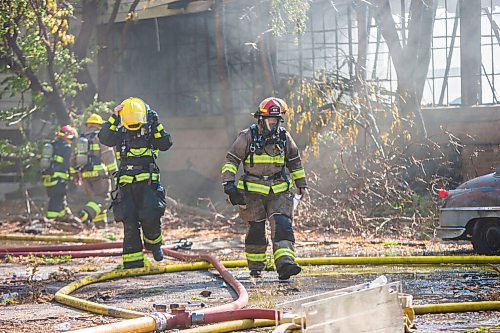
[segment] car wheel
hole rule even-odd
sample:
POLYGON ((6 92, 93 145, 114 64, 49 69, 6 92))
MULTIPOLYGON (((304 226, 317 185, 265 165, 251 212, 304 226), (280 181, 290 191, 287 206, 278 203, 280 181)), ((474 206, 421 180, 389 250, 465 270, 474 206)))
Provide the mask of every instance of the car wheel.
POLYGON ((500 221, 494 220, 480 220, 477 221, 473 230, 472 241, 473 247, 476 252, 480 254, 495 255, 500 255, 500 221))

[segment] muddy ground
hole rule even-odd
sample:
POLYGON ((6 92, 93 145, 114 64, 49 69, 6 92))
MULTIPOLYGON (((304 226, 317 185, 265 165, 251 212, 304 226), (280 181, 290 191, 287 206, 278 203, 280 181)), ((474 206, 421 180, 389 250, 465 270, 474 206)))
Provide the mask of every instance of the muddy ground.
MULTIPOLYGON (((500 265, 452 265, 420 266, 327 266, 305 267, 303 272, 289 283, 279 283, 275 272, 264 272, 263 278, 258 280, 250 279, 246 269, 230 269, 250 293, 250 307, 272 308, 282 302, 371 281, 380 275, 385 275, 390 282, 401 281, 404 292, 413 295, 414 304, 429 304, 453 302, 500 300, 500 265)), ((58 332, 115 322, 121 319, 97 315, 59 304, 53 300, 54 293, 69 283, 85 276, 117 267, 121 261, 120 257, 72 259, 66 262, 63 257, 54 260, 23 257, 0 259, 0 294, 17 293, 15 298, 0 299, 0 332, 58 332)), ((71 295, 79 298, 117 307, 145 312, 154 312, 153 304, 167 304, 181 302, 203 303, 208 307, 232 301, 237 296, 220 278, 215 270, 164 274, 127 278, 94 284, 78 290, 71 295)), ((364 237, 340 236, 333 231, 317 230, 297 230, 296 235, 297 241, 296 247, 299 257, 430 255, 438 254, 461 255, 473 255, 471 244, 465 242, 455 243, 443 242, 437 239, 420 240, 404 238, 364 237)), ((192 253, 211 253, 224 260, 243 259, 243 236, 245 228, 235 219, 225 220, 188 209, 183 212, 177 210, 167 211, 164 222, 164 234, 168 244, 184 236, 193 242, 192 253)), ((500 311, 487 312, 460 313, 417 316, 415 322, 416 332, 500 332, 500 311)), ((121 239, 121 225, 110 225, 107 229, 91 230, 72 229, 69 225, 54 224, 42 231, 49 234, 75 234, 96 237, 121 239)), ((0 234, 22 233, 32 222, 12 214, 8 210, 15 210, 15 205, 3 207, 0 223, 0 234)), ((38 243, 16 242, 0 240, 0 247, 34 245, 38 243)), ((273 329, 260 329, 246 332, 269 332, 273 329)), ((177 263, 175 259, 166 259, 163 264, 177 263)))

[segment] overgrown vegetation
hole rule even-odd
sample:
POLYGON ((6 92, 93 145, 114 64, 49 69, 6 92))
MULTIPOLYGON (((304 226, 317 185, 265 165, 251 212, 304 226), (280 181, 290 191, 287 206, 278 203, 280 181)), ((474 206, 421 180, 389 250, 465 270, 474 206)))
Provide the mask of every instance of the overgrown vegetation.
POLYGON ((351 87, 326 78, 318 80, 286 83, 291 87, 287 99, 290 103, 291 110, 287 127, 301 135, 307 135, 310 146, 303 152, 311 188, 309 201, 304 204, 299 212, 299 220, 310 228, 315 226, 343 233, 373 236, 390 231, 400 235, 425 237, 432 236, 433 230, 432 221, 437 211, 436 199, 434 189, 446 186, 451 180, 450 160, 459 147, 452 144, 442 146, 427 139, 414 140, 415 124, 411 117, 403 118, 389 96, 374 86, 366 85, 366 95, 356 94, 351 87), (424 222, 432 223, 425 228, 424 222))

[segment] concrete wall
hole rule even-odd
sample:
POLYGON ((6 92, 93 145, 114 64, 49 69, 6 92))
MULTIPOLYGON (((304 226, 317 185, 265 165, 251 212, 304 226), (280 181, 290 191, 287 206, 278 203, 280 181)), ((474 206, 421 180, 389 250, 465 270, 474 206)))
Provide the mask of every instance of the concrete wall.
MULTIPOLYGON (((228 149, 236 137, 229 138, 224 123, 223 116, 197 116, 195 117, 178 117, 172 118, 160 117, 163 124, 167 124, 167 130, 172 136, 174 144, 170 150, 160 154, 158 161, 162 174, 162 181, 169 191, 169 195, 191 203, 196 203, 197 199, 209 197, 215 200, 222 200, 224 196, 221 189, 220 180, 220 171, 228 149)), ((241 130, 249 126, 255 120, 249 115, 237 115, 236 120, 236 127, 241 130)))
POLYGON ((449 133, 456 137, 463 146, 462 151, 460 168, 463 179, 468 179, 494 171, 500 164, 500 134, 499 130, 500 126, 500 106, 473 106, 469 107, 450 107, 428 108, 423 109, 424 118, 426 122, 428 132, 431 139, 439 143, 444 143, 448 141, 448 136, 445 132, 449 133))

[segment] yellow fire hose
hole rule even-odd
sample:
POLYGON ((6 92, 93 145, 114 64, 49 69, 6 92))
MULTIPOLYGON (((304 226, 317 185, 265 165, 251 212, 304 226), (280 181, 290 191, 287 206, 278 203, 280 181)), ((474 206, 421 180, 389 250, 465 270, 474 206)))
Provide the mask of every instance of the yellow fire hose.
MULTIPOLYGON (((154 332, 156 329, 156 324, 154 319, 150 317, 144 317, 131 320, 126 320, 111 324, 106 325, 106 327, 95 327, 71 331, 71 333, 115 333, 119 332, 128 333, 132 332, 139 333, 154 332)), ((196 333, 206 333, 227 332, 231 332, 245 329, 249 329, 259 327, 275 326, 275 320, 257 319, 244 319, 242 320, 236 320, 207 325, 189 329, 181 330, 181 332, 196 333)))
POLYGON ((275 320, 255 319, 245 319, 243 320, 239 320, 224 322, 183 330, 180 332, 187 333, 212 333, 231 332, 239 330, 261 327, 275 326, 275 320))
MULTIPOLYGON (((118 278, 175 272, 209 269, 213 266, 205 262, 196 262, 171 265, 149 266, 145 268, 124 270, 115 270, 87 277, 74 282, 59 290, 55 295, 56 301, 79 309, 99 314, 128 319, 137 318, 133 320, 127 320, 113 324, 116 332, 145 332, 154 331, 156 327, 155 320, 147 314, 135 311, 117 308, 79 299, 68 294, 82 287, 90 284, 118 278)), ((341 257, 307 258, 297 259, 297 263, 306 266, 333 265, 380 265, 437 264, 500 264, 500 256, 411 256, 409 257, 341 257)), ((481 311, 493 311, 500 310, 500 301, 487 301, 481 302, 447 303, 438 304, 418 305, 413 306, 414 313, 418 315, 438 313, 481 311)), ((186 330, 182 332, 200 333, 205 332, 228 332, 256 327, 273 326, 276 322, 267 320, 257 320, 249 319, 220 323, 186 330)), ((66 235, 22 235, 10 234, 8 235, 0 235, 0 240, 54 242, 97 243, 108 242, 108 239, 66 235)), ((243 260, 223 261, 223 265, 228 268, 241 268, 247 266, 247 262, 243 260)), ((94 327, 87 332, 98 332, 94 327)), ((87 329, 77 331, 83 333, 87 329)))
POLYGON ((305 266, 310 265, 391 265, 398 264, 402 265, 421 264, 500 264, 500 256, 400 256, 396 257, 335 257, 313 258, 300 258, 295 261, 300 264, 305 266))
POLYGON ((50 242, 61 243, 65 242, 70 243, 97 243, 108 242, 108 239, 100 238, 93 238, 81 236, 61 235, 33 235, 15 234, 11 234, 5 235, 0 234, 0 240, 19 241, 29 241, 50 242))
POLYGON ((70 331, 72 333, 118 333, 116 332, 125 333, 147 333, 156 331, 156 322, 154 318, 146 315, 147 316, 132 319, 128 319, 118 322, 99 326, 70 331))
POLYGON ((471 312, 482 311, 496 311, 500 310, 500 301, 484 301, 480 302, 473 302, 451 303, 432 304, 422 305, 414 305, 413 309, 416 315, 443 313, 471 312))
POLYGON ((173 272, 188 271, 206 269, 211 268, 210 264, 203 262, 196 262, 194 263, 187 263, 171 265, 164 265, 148 266, 144 268, 129 269, 123 270, 115 270, 85 277, 81 279, 71 283, 57 291, 55 295, 55 300, 60 303, 76 308, 98 314, 128 319, 142 317, 146 315, 145 313, 116 308, 77 298, 69 295, 71 293, 78 289, 90 284, 104 281, 112 279, 117 279, 125 277, 159 274, 173 272))
MULTIPOLYGON (((125 310, 122 312, 100 304, 78 299, 68 295, 81 287, 91 284, 117 278, 174 272, 200 270, 212 268, 211 264, 204 262, 195 262, 170 265, 162 265, 148 266, 144 268, 121 270, 115 270, 85 277, 69 284, 58 291, 55 295, 55 300, 61 303, 81 309, 100 314, 123 318, 134 318, 145 315, 136 312, 125 310)), ((493 256, 489 257, 485 256, 440 257, 421 256, 419 257, 369 257, 307 258, 297 259, 298 264, 306 265, 361 265, 374 264, 378 265, 391 264, 434 264, 438 263, 445 264, 456 264, 460 263, 467 264, 485 264, 500 263, 500 256, 493 256)), ((233 261, 223 261, 222 264, 228 268, 242 268, 247 266, 247 262, 243 260, 237 260, 233 261)))
MULTIPOLYGON (((90 284, 118 278, 175 272, 209 269, 212 265, 205 262, 196 262, 168 265, 148 266, 144 268, 121 270, 115 270, 85 277, 62 288, 55 295, 55 300, 63 304, 98 314, 128 319, 137 318, 133 320, 127 320, 113 324, 114 332, 150 332, 156 329, 155 320, 147 314, 139 312, 117 308, 79 299, 68 294, 82 287, 90 284)), ((456 257, 436 256, 417 256, 415 257, 342 257, 308 258, 297 259, 298 263, 305 266, 312 265, 360 265, 415 264, 489 264, 500 263, 500 256, 460 256, 456 257)), ((419 315, 428 313, 477 311, 500 310, 500 301, 483 302, 448 303, 431 305, 422 305, 414 306, 415 314, 419 315)), ((247 262, 243 260, 236 260, 232 261, 222 261, 223 265, 228 268, 241 268, 247 266, 247 262)), ((240 329, 247 329, 245 325, 260 323, 260 321, 248 320, 238 320, 229 325, 242 325, 240 329)), ((224 331, 224 323, 210 326, 224 332, 236 331, 235 327, 224 331)), ((88 332, 99 333, 98 327, 75 331, 81 333, 88 332)), ((192 332, 207 332, 199 331, 195 327, 192 332)))

